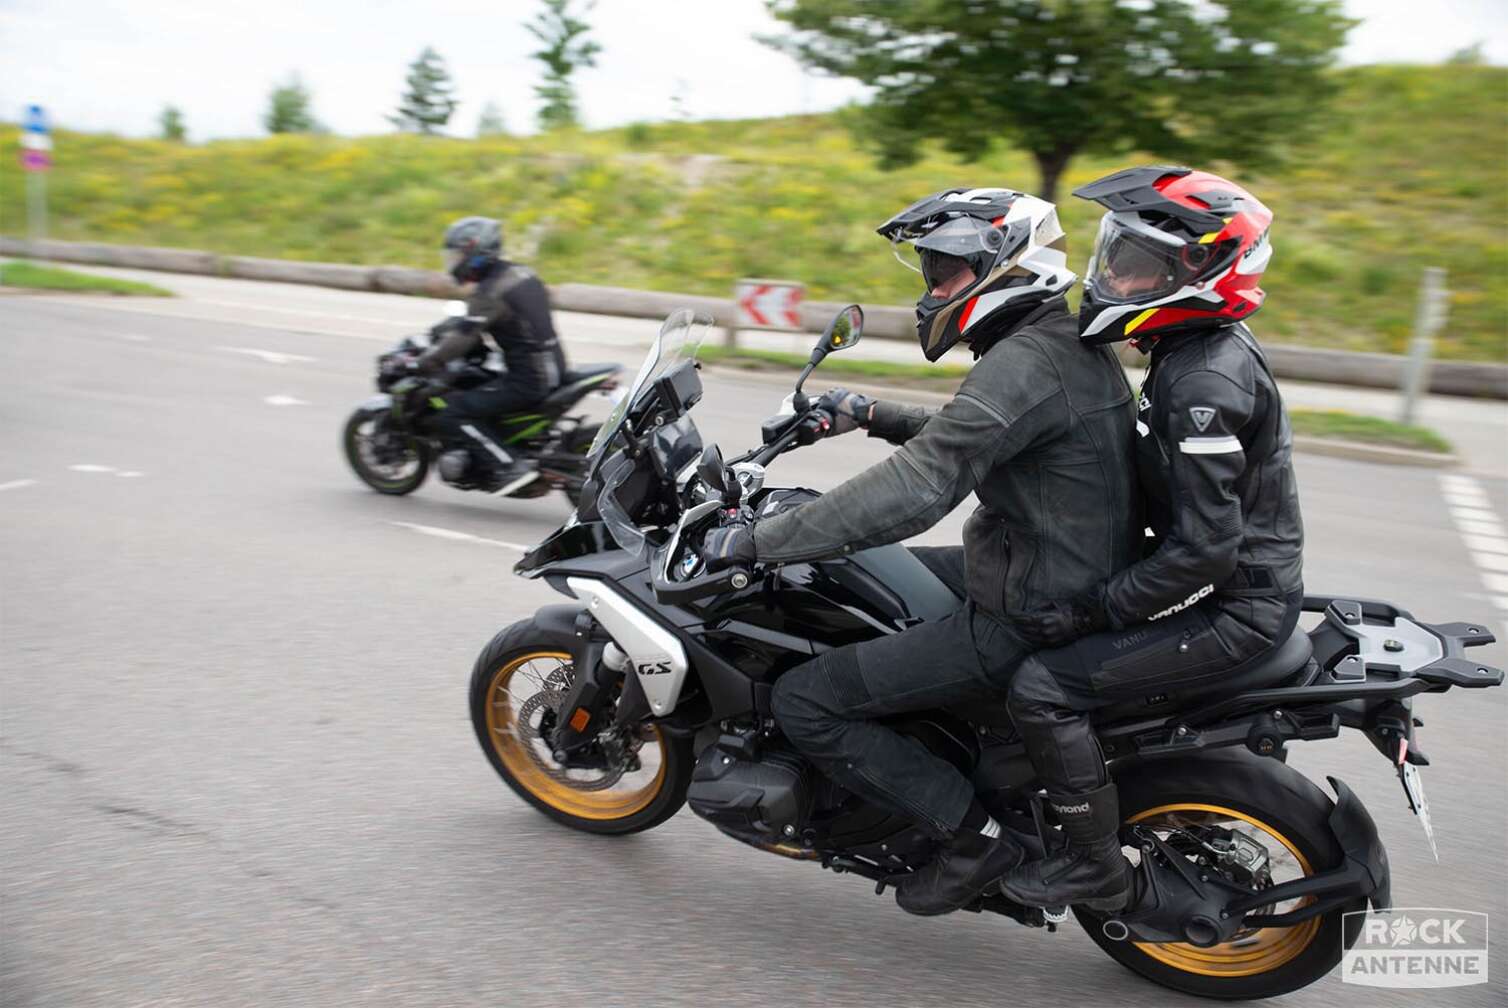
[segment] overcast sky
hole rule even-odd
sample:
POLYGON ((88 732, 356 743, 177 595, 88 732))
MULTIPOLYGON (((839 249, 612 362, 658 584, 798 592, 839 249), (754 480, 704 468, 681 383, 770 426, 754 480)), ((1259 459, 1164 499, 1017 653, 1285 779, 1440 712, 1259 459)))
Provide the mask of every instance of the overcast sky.
MULTIPOLYGON (((462 102, 448 131, 470 136, 484 102, 497 101, 511 130, 532 129, 538 64, 528 58, 534 40, 520 26, 540 7, 536 0, 107 0, 0 0, 0 120, 15 120, 28 103, 44 104, 57 124, 71 128, 151 135, 160 109, 169 102, 183 109, 192 139, 260 134, 269 89, 296 70, 312 89, 316 116, 337 133, 356 134, 388 131, 385 115, 395 106, 406 66, 426 44, 436 47, 452 70, 462 102)), ((791 60, 755 41, 753 35, 781 31, 758 0, 601 0, 589 19, 603 50, 597 67, 578 75, 578 92, 585 124, 597 127, 670 117, 677 92, 692 118, 765 116, 833 108, 860 93, 850 82, 803 74, 791 60)), ((1434 62, 1481 39, 1492 63, 1508 63, 1508 1, 1492 0, 1345 0, 1347 12, 1361 20, 1343 54, 1344 62, 1434 62)))

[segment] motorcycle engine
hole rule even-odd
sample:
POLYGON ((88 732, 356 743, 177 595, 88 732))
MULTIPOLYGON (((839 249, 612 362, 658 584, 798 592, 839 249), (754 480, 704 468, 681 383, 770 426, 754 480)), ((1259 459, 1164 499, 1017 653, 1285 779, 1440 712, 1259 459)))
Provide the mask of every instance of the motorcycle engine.
MULTIPOLYGON (((693 811, 733 837, 762 848, 799 848, 810 809, 812 769, 799 755, 789 751, 766 746, 756 759, 745 758, 716 744, 709 745, 698 758, 686 799, 693 811)), ((801 856, 801 851, 783 849, 779 852, 801 856)))

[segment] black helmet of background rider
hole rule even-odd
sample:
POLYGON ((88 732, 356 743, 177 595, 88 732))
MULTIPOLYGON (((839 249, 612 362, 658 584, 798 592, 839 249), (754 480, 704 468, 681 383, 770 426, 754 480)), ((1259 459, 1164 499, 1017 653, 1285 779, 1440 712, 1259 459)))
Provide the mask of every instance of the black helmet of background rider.
POLYGON ((917 304, 918 339, 928 361, 936 361, 955 344, 979 334, 996 334, 1046 301, 1067 291, 1078 277, 1067 266, 1066 239, 1053 204, 1030 195, 1002 188, 953 188, 926 197, 897 214, 876 230, 891 241, 902 264, 922 274, 926 290, 917 304), (915 264, 898 247, 908 242, 918 251, 915 264))
POLYGON ((474 282, 502 256, 502 228, 498 220, 477 216, 469 216, 456 221, 447 228, 443 242, 445 269, 457 282, 462 284, 474 282))

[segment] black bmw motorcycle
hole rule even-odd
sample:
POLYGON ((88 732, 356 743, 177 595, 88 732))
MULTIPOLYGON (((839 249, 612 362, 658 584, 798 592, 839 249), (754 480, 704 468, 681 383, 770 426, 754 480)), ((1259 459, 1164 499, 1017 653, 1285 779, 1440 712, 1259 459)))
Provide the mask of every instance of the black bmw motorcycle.
MULTIPOLYGON (((800 384, 827 353, 858 342, 863 314, 853 306, 840 314, 816 348, 783 413, 764 423, 760 445, 726 464, 715 446, 704 447, 689 413, 703 393, 693 354, 708 321, 682 310, 669 317, 625 398, 603 423, 589 454, 589 478, 577 514, 515 567, 576 601, 548 607, 500 632, 480 654, 471 679, 470 708, 477 737, 491 765, 520 797, 562 824, 597 834, 626 834, 658 826, 686 804, 725 834, 759 849, 872 881, 877 892, 930 861, 938 843, 912 821, 869 803, 825 778, 783 739, 769 709, 777 677, 825 650, 941 617, 961 603, 913 554, 897 544, 820 562, 707 572, 695 546, 707 529, 741 511, 771 514, 815 497, 811 491, 765 486, 765 466, 803 441, 814 417, 800 384)), ((1365 908, 1390 906, 1388 859, 1371 815, 1344 782, 1328 777, 1332 795, 1286 764, 1286 744, 1362 731, 1392 768, 1433 845, 1410 698, 1420 693, 1501 685, 1504 672, 1467 659, 1465 649, 1495 640, 1480 623, 1422 623, 1394 604, 1346 597, 1309 597, 1310 630, 1299 629, 1264 662, 1214 685, 1136 698, 1097 713, 1099 740, 1120 791, 1123 845, 1135 868, 1134 896, 1114 914, 1073 907, 1079 923, 1108 955, 1146 978, 1179 991, 1222 999, 1259 998, 1298 990, 1327 974, 1357 937, 1365 908)), ((990 813, 1035 855, 1060 842, 1061 833, 1005 711, 973 707, 900 716, 887 721, 968 775, 990 813)), ((968 908, 1054 931, 1069 909, 1024 907, 991 890, 968 908)))
MULTIPOLYGON (((407 337, 377 359, 376 395, 363 402, 347 420, 341 437, 345 456, 359 479, 382 494, 405 495, 419 488, 436 458, 441 479, 458 489, 498 492, 470 461, 469 451, 443 443, 434 423, 447 391, 474 388, 496 378, 500 372, 497 355, 482 349, 448 364, 441 375, 426 377, 413 374, 404 364, 417 358, 437 340, 448 323, 443 322, 428 332, 407 337)), ((623 395, 616 380, 622 369, 619 364, 596 364, 566 371, 559 387, 533 409, 497 419, 506 452, 536 465, 537 478, 502 488, 503 496, 534 499, 559 488, 578 504, 586 475, 587 454, 601 426, 574 412, 589 394, 602 394, 615 401, 623 395)), ((450 309, 452 316, 465 311, 458 302, 450 309)))

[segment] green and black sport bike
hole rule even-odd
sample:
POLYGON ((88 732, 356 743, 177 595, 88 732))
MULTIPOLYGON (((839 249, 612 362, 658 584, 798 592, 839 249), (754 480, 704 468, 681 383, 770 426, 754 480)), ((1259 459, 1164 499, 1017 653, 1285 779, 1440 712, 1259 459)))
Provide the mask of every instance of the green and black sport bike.
MULTIPOLYGON (((496 354, 483 351, 450 362, 438 376, 418 376, 401 364, 420 355, 433 343, 433 331, 406 337, 378 359, 377 394, 357 407, 345 424, 342 440, 345 456, 359 478, 381 494, 398 495, 410 494, 423 483, 433 461, 442 479, 458 489, 500 492, 475 478, 473 466, 447 467, 446 455, 454 446, 445 443, 436 420, 448 391, 470 389, 497 378, 501 368, 496 354)), ((500 491, 505 497, 536 498, 558 488, 577 504, 586 476, 587 454, 600 428, 578 411, 584 399, 595 392, 617 402, 620 364, 592 364, 566 371, 560 386, 531 410, 502 417, 494 422, 502 430, 506 451, 537 466, 538 477, 522 485, 512 484, 500 491)))

